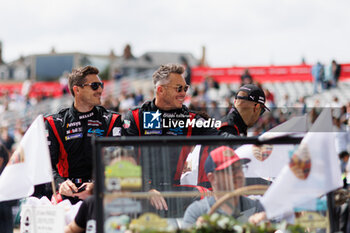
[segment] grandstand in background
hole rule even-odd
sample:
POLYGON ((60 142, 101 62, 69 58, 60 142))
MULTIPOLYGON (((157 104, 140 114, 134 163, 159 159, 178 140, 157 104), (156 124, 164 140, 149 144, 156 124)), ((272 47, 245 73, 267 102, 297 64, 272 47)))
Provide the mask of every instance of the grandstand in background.
MULTIPOLYGON (((13 126, 18 119, 24 120, 29 123, 39 114, 52 113, 63 107, 69 107, 72 100, 69 95, 63 95, 63 87, 58 78, 64 77, 75 67, 89 65, 97 66, 100 70, 100 74, 106 83, 104 97, 109 96, 116 98, 122 94, 132 94, 142 89, 144 95, 152 91, 152 74, 160 65, 168 63, 177 63, 184 64, 184 60, 191 68, 192 89, 203 84, 208 76, 219 83, 218 94, 228 89, 232 92, 238 91, 240 83, 240 77, 245 69, 249 69, 254 81, 260 83, 264 89, 267 89, 274 94, 276 107, 293 107, 285 105, 297 103, 303 97, 308 107, 314 107, 317 101, 320 107, 330 106, 336 96, 339 105, 344 105, 350 102, 350 64, 341 64, 341 71, 340 80, 337 87, 314 94, 313 89, 313 82, 311 74, 311 65, 235 67, 218 68, 198 66, 204 58, 200 60, 195 58, 191 53, 158 52, 148 52, 139 57, 133 56, 129 45, 125 46, 124 53, 120 56, 116 56, 112 50, 109 55, 95 55, 80 53, 57 53, 53 48, 51 53, 26 56, 9 63, 4 63, 1 57, 2 48, 0 42, 0 97, 5 95, 20 94, 24 81, 32 80, 29 94, 29 98, 46 98, 31 108, 17 105, 11 107, 1 115, 0 121, 7 121, 13 126)), ((218 101, 219 108, 221 103, 218 101)))

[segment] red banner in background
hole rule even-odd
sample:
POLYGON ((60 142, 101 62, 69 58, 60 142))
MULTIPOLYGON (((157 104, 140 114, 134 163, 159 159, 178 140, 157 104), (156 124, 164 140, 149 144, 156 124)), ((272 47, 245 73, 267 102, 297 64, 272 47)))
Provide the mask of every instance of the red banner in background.
MULTIPOLYGON (((241 83, 241 76, 245 69, 248 69, 254 81, 262 83, 269 82, 312 81, 311 70, 311 65, 299 65, 297 66, 268 66, 246 67, 213 68, 207 67, 192 67, 192 83, 197 84, 204 81, 205 77, 210 76, 214 78, 217 82, 230 83, 241 83)), ((62 94, 63 88, 59 82, 36 82, 32 84, 30 92, 30 97, 60 97, 62 94)), ((22 87, 22 83, 4 82, 0 82, 0 96, 4 95, 6 92, 13 93, 21 93, 22 87)), ((341 64, 341 73, 340 80, 350 79, 350 64, 341 64)), ((108 81, 103 81, 107 84, 108 84, 108 81)))
MULTIPOLYGON (((62 96, 63 92, 63 86, 58 82, 35 82, 31 84, 29 97, 33 98, 40 97, 58 97, 62 96)), ((8 91, 9 94, 18 93, 16 94, 21 94, 23 83, 13 83, 15 82, 1 83, 0 81, 0 96, 1 96, 5 95, 8 91)), ((104 81, 105 85, 105 86, 109 85, 109 81, 104 81)))
MULTIPOLYGON (((312 81, 311 70, 311 65, 298 65, 296 66, 270 66, 248 67, 240 67, 220 68, 198 67, 193 67, 192 72, 191 83, 200 83, 204 81, 205 77, 210 76, 214 78, 217 82, 230 83, 241 83, 241 76, 246 68, 248 69, 254 81, 262 83, 267 82, 275 82, 308 81, 312 81)), ((341 64, 341 73, 340 80, 350 78, 350 64, 341 64)))
MULTIPOLYGON (((60 83, 56 82, 36 82, 31 85, 29 97, 58 97, 62 95, 62 87, 60 83)), ((9 94, 16 93, 21 94, 22 88, 23 83, 1 83, 0 86, 0 96, 4 95, 7 91, 9 94)))
POLYGON ((42 96, 49 97, 57 97, 61 96, 63 92, 63 88, 60 83, 54 82, 37 82, 32 85, 30 93, 30 97, 42 96))

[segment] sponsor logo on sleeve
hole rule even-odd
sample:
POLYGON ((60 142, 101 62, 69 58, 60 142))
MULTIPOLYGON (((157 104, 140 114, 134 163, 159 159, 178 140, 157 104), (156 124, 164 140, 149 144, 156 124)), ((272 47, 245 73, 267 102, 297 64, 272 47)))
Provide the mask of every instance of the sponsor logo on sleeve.
POLYGON ((112 136, 121 136, 121 127, 114 127, 112 130, 112 136))
POLYGON ((89 232, 93 233, 91 232, 96 232, 96 220, 92 219, 91 219, 87 221, 86 226, 86 232, 90 233, 89 232))
POLYGON ((130 127, 130 123, 132 123, 128 120, 124 120, 123 126, 126 130, 127 129, 130 127))
POLYGON ((62 118, 56 118, 57 121, 59 121, 63 122, 62 118))

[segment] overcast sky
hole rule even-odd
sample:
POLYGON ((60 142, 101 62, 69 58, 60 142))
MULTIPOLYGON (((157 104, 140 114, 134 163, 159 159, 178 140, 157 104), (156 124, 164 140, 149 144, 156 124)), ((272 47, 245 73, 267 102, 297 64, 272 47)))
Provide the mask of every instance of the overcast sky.
POLYGON ((124 47, 127 43, 131 44, 134 56, 139 56, 148 51, 164 51, 189 52, 200 59, 202 46, 206 46, 208 65, 219 67, 237 65, 247 66, 256 65, 270 65, 299 64, 304 56, 308 64, 319 60, 327 64, 332 58, 342 63, 350 63, 350 1, 345 0, 183 0, 9 0, 0 2, 0 39, 3 44, 3 58, 7 63, 23 55, 46 53, 53 47, 59 52, 79 52, 99 54, 108 54, 112 48, 117 55, 121 55, 124 47))

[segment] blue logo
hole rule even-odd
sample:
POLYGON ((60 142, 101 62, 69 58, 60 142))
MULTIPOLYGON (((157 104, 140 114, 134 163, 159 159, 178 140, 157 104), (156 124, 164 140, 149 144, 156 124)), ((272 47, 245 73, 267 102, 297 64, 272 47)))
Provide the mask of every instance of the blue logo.
POLYGON ((176 134, 174 135, 183 135, 183 131, 181 127, 176 127, 178 128, 170 128, 169 130, 173 132, 174 133, 176 134))
POLYGON ((145 130, 144 134, 147 135, 162 135, 162 130, 145 130))
POLYGON ((95 135, 100 137, 104 135, 103 134, 104 130, 98 129, 99 128, 95 129, 90 128, 88 131, 88 133, 92 134, 96 134, 95 135))
POLYGON ((66 142, 67 141, 72 139, 81 138, 83 137, 83 134, 81 133, 76 133, 78 134, 74 134, 66 136, 65 137, 66 142))
POLYGON ((156 112, 144 112, 143 115, 144 123, 143 125, 144 129, 160 129, 161 127, 161 112, 160 114, 158 109, 156 112))

